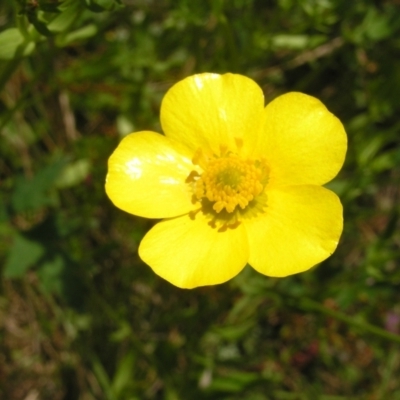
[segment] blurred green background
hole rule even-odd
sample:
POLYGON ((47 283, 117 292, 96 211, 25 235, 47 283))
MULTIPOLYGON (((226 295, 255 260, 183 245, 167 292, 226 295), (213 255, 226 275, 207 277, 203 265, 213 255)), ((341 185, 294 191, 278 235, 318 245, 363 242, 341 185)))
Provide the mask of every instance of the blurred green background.
POLYGON ((400 135, 400 0, 277 0, 1 0, 0 13, 0 400, 132 400, 151 399, 184 400, 198 399, 299 400, 400 399, 400 236, 399 231, 400 135), (344 123, 350 141, 345 167, 329 187, 341 196, 345 211, 345 228, 338 248, 333 256, 309 272, 283 279, 273 279, 259 275, 249 267, 227 284, 188 291, 177 289, 154 274, 137 256, 138 243, 154 221, 133 217, 115 208, 103 192, 107 159, 123 136, 134 130, 159 130, 160 100, 171 85, 192 73, 203 72, 238 72, 254 79, 263 88, 267 101, 287 91, 300 91, 319 97, 344 123))

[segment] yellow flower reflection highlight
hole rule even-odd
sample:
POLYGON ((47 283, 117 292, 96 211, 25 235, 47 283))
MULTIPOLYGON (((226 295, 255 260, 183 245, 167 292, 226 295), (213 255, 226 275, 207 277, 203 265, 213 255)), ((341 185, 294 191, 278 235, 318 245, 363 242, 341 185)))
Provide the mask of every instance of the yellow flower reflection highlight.
POLYGON ((280 96, 265 106, 262 90, 254 81, 241 75, 204 73, 186 78, 173 86, 164 97, 161 107, 161 123, 165 136, 154 132, 144 131, 130 134, 124 138, 109 159, 109 167, 106 183, 106 192, 116 206, 129 213, 143 217, 161 219, 145 236, 139 247, 139 255, 156 273, 178 287, 186 288, 223 283, 238 274, 248 262, 258 272, 269 276, 281 277, 305 271, 330 256, 336 248, 343 226, 341 202, 334 193, 321 186, 334 178, 343 165, 347 144, 346 134, 340 121, 316 98, 301 93, 293 92, 280 96))

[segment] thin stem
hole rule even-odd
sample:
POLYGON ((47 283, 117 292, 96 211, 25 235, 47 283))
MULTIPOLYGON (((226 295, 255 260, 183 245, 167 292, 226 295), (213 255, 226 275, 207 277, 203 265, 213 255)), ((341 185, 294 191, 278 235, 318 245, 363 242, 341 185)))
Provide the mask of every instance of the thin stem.
POLYGON ((292 297, 293 303, 296 307, 306 310, 316 311, 343 322, 355 328, 375 335, 387 340, 398 343, 400 344, 400 335, 394 334, 376 326, 369 323, 347 315, 339 311, 333 310, 322 305, 308 298, 296 298, 292 297))

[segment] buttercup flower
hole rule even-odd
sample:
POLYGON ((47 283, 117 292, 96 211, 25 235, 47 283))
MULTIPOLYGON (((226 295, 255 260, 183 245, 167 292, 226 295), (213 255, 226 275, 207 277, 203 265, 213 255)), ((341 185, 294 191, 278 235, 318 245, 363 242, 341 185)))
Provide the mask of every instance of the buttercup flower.
POLYGON ((139 256, 159 275, 178 287, 186 288, 223 283, 237 275, 248 263, 259 272, 268 276, 281 277, 305 271, 330 256, 335 249, 342 231, 342 205, 334 193, 321 186, 331 180, 339 171, 344 161, 347 143, 345 131, 340 121, 316 98, 300 93, 294 92, 279 96, 265 107, 262 90, 254 81, 241 75, 204 73, 186 78, 173 86, 164 97, 161 107, 161 123, 165 136, 151 131, 132 133, 124 138, 109 159, 109 169, 106 181, 106 192, 116 206, 129 213, 143 217, 161 219, 145 236, 139 247, 139 256))

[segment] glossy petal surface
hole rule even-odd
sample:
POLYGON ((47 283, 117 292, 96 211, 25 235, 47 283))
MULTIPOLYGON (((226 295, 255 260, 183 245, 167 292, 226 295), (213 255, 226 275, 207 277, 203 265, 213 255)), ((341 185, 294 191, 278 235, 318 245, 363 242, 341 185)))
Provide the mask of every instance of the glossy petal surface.
POLYGON ((192 198, 192 193, 185 181, 193 167, 191 160, 191 153, 182 146, 172 142, 164 136, 153 132, 144 131, 128 135, 121 142, 109 159, 108 170, 106 181, 106 191, 109 197, 116 206, 129 213, 150 218, 162 218, 178 216, 188 212, 193 209, 192 198))
POLYGON ((223 232, 211 228, 202 214, 198 213, 194 220, 188 215, 160 222, 151 229, 141 242, 139 249, 139 255, 156 273, 171 283, 182 288, 193 288, 198 286, 211 285, 222 283, 237 275, 247 263, 248 257, 248 244, 245 230, 242 225, 235 229, 229 229, 223 232))
POLYGON ((334 193, 320 186, 329 181, 337 174, 343 164, 347 146, 346 134, 340 121, 316 98, 300 93, 289 93, 279 97, 265 107, 263 93, 255 82, 241 75, 204 73, 186 78, 173 86, 166 94, 161 106, 161 124, 166 136, 150 132, 139 132, 124 139, 110 158, 106 187, 108 195, 117 206, 132 214, 153 218, 166 218, 152 228, 144 238, 139 248, 139 256, 159 275, 178 287, 187 288, 223 283, 238 274, 247 262, 262 274, 281 277, 305 271, 330 256, 336 248, 343 228, 342 206, 334 193), (235 213, 232 219, 220 215, 221 201, 226 209, 235 213), (209 226, 212 218, 225 227, 225 232, 209 226), (244 208, 243 212, 231 209, 236 205, 244 208), (244 174, 250 167, 252 174, 244 174), (195 195, 199 202, 193 204, 195 195), (204 208, 199 210, 200 201, 204 208))
POLYGON ((236 144, 235 139, 243 139, 244 152, 249 152, 254 146, 264 123, 264 98, 261 88, 252 80, 241 75, 229 74, 222 75, 205 73, 186 78, 175 85, 168 91, 163 100, 161 108, 161 123, 165 135, 182 143, 194 151, 200 148, 204 151, 211 151, 215 154, 219 153, 221 145, 236 151, 236 144))
POLYGON ((265 107, 266 122, 264 129, 262 142, 260 146, 260 154, 264 156, 270 166, 270 186, 281 186, 295 184, 314 184, 321 185, 331 180, 338 172, 343 164, 347 147, 347 138, 342 124, 318 99, 301 93, 293 92, 278 97, 265 107))
POLYGON ((330 256, 335 249, 342 231, 342 206, 337 196, 332 192, 322 187, 310 185, 290 186, 277 190, 269 191, 266 212, 258 217, 245 221, 250 245, 250 253, 249 264, 260 273, 270 276, 281 277, 305 271, 330 256))

